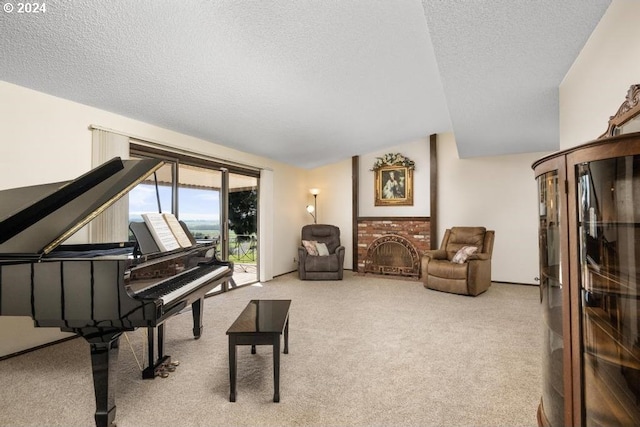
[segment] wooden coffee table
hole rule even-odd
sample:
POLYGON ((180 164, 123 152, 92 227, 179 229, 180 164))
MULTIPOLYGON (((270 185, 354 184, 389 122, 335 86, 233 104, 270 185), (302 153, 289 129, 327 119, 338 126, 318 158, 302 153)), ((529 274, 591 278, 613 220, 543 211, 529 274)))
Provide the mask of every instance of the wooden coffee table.
POLYGON ((251 353, 256 354, 256 345, 273 345, 274 386, 273 402, 279 402, 280 338, 284 332, 284 353, 288 355, 288 337, 289 311, 291 300, 251 300, 226 333, 229 337, 229 363, 230 385, 230 401, 235 403, 236 399, 237 355, 236 349, 237 345, 252 345, 251 353))

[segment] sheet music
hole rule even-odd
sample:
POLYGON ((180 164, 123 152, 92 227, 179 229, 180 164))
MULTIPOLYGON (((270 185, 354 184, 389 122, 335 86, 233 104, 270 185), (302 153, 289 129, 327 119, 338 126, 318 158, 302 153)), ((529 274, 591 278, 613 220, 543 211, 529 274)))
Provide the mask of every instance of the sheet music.
POLYGON ((158 213, 144 213, 142 216, 153 237, 161 251, 168 251, 180 248, 180 245, 162 214, 158 213))
POLYGON ((179 245, 184 248, 193 246, 192 245, 191 241, 185 232, 178 220, 173 214, 169 213, 164 213, 162 214, 170 229, 173 233, 179 245))

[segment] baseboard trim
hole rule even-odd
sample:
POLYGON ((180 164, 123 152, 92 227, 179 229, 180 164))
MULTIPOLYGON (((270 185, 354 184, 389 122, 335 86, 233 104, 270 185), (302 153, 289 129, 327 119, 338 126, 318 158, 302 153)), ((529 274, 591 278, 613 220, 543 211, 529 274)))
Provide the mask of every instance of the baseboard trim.
MULTIPOLYGON (((276 275, 273 276, 273 278, 275 278, 283 276, 288 274, 295 273, 299 270, 295 269, 288 272, 283 273, 276 275)), ((352 271, 352 269, 348 269, 344 268, 343 271, 352 271)))
POLYGON ((289 274, 296 272, 297 272, 297 270, 293 270, 288 272, 287 272, 276 275, 273 276, 274 279, 278 277, 279 277, 289 274))
POLYGON ((64 338, 47 343, 17 352, 2 356, 0 356, 0 361, 1 361, 22 355, 44 348, 62 343, 68 341, 75 339, 80 337, 77 335, 64 338))
POLYGON ((512 285, 528 286, 532 286, 536 287, 540 286, 537 284, 523 283, 515 282, 511 282, 497 281, 493 280, 492 283, 496 283, 512 285))

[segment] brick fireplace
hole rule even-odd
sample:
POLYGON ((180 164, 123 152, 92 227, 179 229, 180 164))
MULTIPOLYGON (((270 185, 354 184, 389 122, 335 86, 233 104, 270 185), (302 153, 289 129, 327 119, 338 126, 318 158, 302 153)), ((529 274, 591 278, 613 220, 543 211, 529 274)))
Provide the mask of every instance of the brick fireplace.
MULTIPOLYGON (((370 247, 380 245, 381 241, 388 240, 395 243, 399 242, 410 244, 420 257, 425 251, 430 249, 430 221, 428 217, 395 217, 379 218, 359 218, 358 223, 358 240, 357 244, 358 252, 357 256, 358 262, 357 269, 358 273, 372 272, 370 261, 367 261, 367 271, 365 271, 365 262, 371 254, 370 247), (384 236, 400 236, 395 239, 380 239, 384 236)), ((399 259, 395 261, 386 261, 392 268, 376 268, 377 271, 385 271, 381 274, 418 277, 402 266, 403 261, 399 259)), ((397 257, 402 257, 399 251, 397 257)))

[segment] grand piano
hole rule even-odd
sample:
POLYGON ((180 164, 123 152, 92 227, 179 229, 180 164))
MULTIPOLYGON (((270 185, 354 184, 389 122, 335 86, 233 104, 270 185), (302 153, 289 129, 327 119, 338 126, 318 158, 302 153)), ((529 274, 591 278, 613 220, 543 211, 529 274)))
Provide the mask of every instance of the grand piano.
POLYGON ((205 294, 216 286, 227 283, 233 272, 233 263, 218 260, 212 243, 196 243, 191 236, 192 246, 165 252, 158 251, 143 222, 132 227, 136 242, 64 245, 63 242, 162 166, 162 161, 150 159, 126 160, 115 158, 72 181, 0 191, 0 316, 31 316, 36 327, 56 327, 83 337, 90 345, 93 378, 96 403, 95 421, 98 427, 112 426, 116 416, 115 385, 119 340, 121 333, 147 327, 148 337, 149 366, 143 370, 143 378, 151 378, 173 369, 170 357, 163 354, 164 322, 184 309, 191 308, 194 323, 193 332, 195 339, 202 334, 202 308, 205 294))

